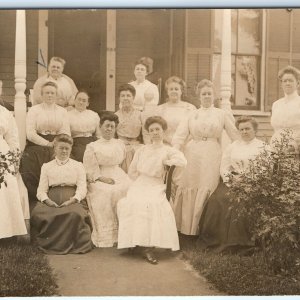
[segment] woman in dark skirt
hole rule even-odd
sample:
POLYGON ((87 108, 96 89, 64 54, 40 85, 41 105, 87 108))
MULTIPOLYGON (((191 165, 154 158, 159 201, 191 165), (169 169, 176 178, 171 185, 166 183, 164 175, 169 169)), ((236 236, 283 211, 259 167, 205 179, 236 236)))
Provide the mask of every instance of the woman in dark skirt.
POLYGON ((88 213, 82 206, 81 201, 84 200, 87 192, 85 171, 82 163, 69 158, 71 152, 73 141, 71 137, 62 133, 54 139, 54 145, 55 159, 43 165, 41 171, 41 175, 36 197, 40 201, 33 210, 31 220, 33 226, 37 233, 36 238, 39 248, 46 253, 53 254, 82 253, 86 253, 92 249, 91 236, 91 231, 88 213))
POLYGON ((232 203, 228 195, 228 186, 226 185, 229 173, 234 174, 238 180, 239 175, 248 165, 250 159, 254 159, 264 147, 264 143, 260 140, 256 138, 256 133, 258 125, 254 118, 247 116, 241 116, 236 122, 236 126, 240 133, 242 139, 236 141, 229 145, 223 154, 222 158, 220 171, 223 182, 220 183, 215 191, 206 202, 200 222, 200 228, 199 241, 202 246, 207 247, 214 247, 221 251, 230 247, 245 247, 254 245, 249 232, 246 218, 238 214, 239 209, 238 206, 243 204, 239 203, 232 203))
POLYGON ((31 206, 35 205, 36 196, 42 164, 48 162, 53 159, 53 140, 56 135, 64 133, 70 135, 70 129, 67 112, 65 109, 55 104, 57 96, 57 85, 53 82, 46 82, 41 88, 41 93, 43 102, 30 108, 27 114, 26 121, 26 127, 27 143, 22 158, 20 168, 20 172, 28 191, 31 206))
POLYGON ((76 95, 74 102, 75 108, 69 111, 68 112, 71 134, 73 138, 74 143, 72 149, 72 157, 76 160, 81 162, 83 161, 83 157, 87 144, 94 141, 101 136, 99 125, 100 119, 97 113, 91 110, 87 109, 89 102, 89 95, 84 91, 79 91, 76 95))

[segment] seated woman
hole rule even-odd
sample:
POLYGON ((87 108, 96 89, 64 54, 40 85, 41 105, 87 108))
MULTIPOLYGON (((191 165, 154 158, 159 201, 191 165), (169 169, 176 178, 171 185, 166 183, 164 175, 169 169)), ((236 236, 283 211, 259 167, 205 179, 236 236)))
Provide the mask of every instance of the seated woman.
MULTIPOLYGON (((13 165, 9 167, 12 172, 6 172, 3 174, 3 165, 1 165, 0 170, 0 217, 0 239, 14 236, 27 234, 22 207, 21 197, 19 192, 17 178, 12 174, 16 171, 13 165), (1 182, 3 178, 6 182, 1 182)), ((12 114, 5 108, 0 105, 0 156, 5 155, 6 156, 9 151, 14 151, 19 149, 19 140, 17 126, 12 114)))
POLYGON ((36 239, 39 247, 43 252, 51 254, 86 253, 92 249, 91 236, 91 229, 90 229, 88 212, 84 209, 80 203, 85 197, 87 192, 85 171, 82 163, 76 161, 69 158, 73 142, 72 138, 64 133, 55 137, 54 144, 55 159, 43 165, 41 171, 41 175, 37 195, 39 202, 33 210, 31 219, 33 227, 37 232, 36 239))
POLYGON ((70 135, 70 129, 67 111, 55 103, 57 96, 57 85, 52 82, 46 82, 41 88, 41 94, 43 102, 34 106, 29 109, 26 119, 26 126, 27 142, 21 162, 20 171, 25 185, 28 191, 31 206, 35 203, 38 184, 39 182, 41 166, 45 163, 53 159, 53 140, 56 135, 64 133, 70 135))
POLYGON ((167 124, 165 120, 157 115, 146 119, 145 127, 149 134, 153 144, 144 145, 137 150, 129 169, 129 174, 132 179, 135 180, 128 190, 126 198, 121 199, 118 204, 119 231, 118 240, 118 248, 130 248, 138 246, 144 247, 144 255, 148 262, 156 264, 157 260, 154 255, 152 248, 154 247, 171 249, 174 251, 179 250, 179 245, 175 219, 172 209, 166 197, 163 179, 165 171, 165 166, 185 166, 187 162, 183 154, 178 150, 167 145, 163 144, 164 133, 167 128, 167 124))
POLYGON ((69 122, 70 124, 71 135, 73 138, 72 156, 73 156, 75 160, 82 162, 83 161, 83 157, 87 144, 94 141, 100 137, 99 127, 99 123, 100 119, 97 113, 91 110, 87 109, 89 102, 89 95, 84 91, 79 91, 76 95, 74 101, 75 109, 68 111, 69 122))
POLYGON ((124 142, 126 146, 126 156, 121 166, 126 173, 133 158, 135 151, 140 145, 140 143, 138 139, 140 135, 142 126, 141 116, 141 112, 133 107, 133 102, 135 95, 135 89, 131 84, 125 84, 120 86, 118 92, 120 103, 120 109, 116 113, 119 119, 119 123, 117 127, 117 132, 118 138, 124 142))
POLYGON ((114 138, 115 133, 118 122, 118 117, 113 113, 106 112, 101 116, 100 125, 101 136, 98 140, 87 145, 83 159, 83 163, 87 174, 88 184, 88 190, 87 199, 93 225, 92 240, 96 247, 111 247, 117 242, 118 228, 116 209, 117 201, 126 195, 130 181, 127 175, 119 166, 125 158, 125 146, 122 141, 114 138))
POLYGON ((247 168, 250 159, 254 159, 262 150, 265 143, 255 137, 258 125, 254 118, 247 116, 242 116, 237 119, 236 126, 240 133, 242 139, 235 141, 227 147, 222 157, 220 172, 223 180, 218 187, 208 200, 204 208, 202 217, 200 223, 200 229, 199 240, 204 247, 215 247, 220 251, 232 246, 253 246, 247 226, 247 220, 242 216, 238 215, 237 207, 230 199, 228 195, 228 188, 226 184, 228 180, 228 174, 232 173, 237 181, 240 173, 247 168))

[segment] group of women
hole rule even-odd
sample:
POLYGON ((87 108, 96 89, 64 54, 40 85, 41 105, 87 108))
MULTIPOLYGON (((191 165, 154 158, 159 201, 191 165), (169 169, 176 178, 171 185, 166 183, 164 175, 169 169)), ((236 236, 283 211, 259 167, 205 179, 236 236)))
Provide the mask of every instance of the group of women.
MULTIPOLYGON (((263 149, 263 142, 256 138, 257 122, 250 116, 239 117, 235 123, 233 115, 229 112, 214 107, 214 90, 212 82, 205 79, 198 83, 196 90, 199 101, 199 109, 183 100, 185 85, 183 80, 173 75, 165 83, 167 101, 159 106, 155 85, 144 81, 150 69, 143 57, 135 66, 136 81, 120 86, 118 93, 120 104, 117 113, 107 112, 100 116, 88 109, 89 97, 83 90, 76 93, 72 106, 67 110, 57 104, 58 86, 53 80, 45 82, 41 87, 41 103, 35 105, 28 111, 26 123, 27 143, 21 162, 21 173, 31 200, 38 200, 31 213, 31 220, 39 247, 48 254, 85 253, 95 247, 111 247, 117 244, 119 248, 140 249, 147 261, 153 264, 157 263, 153 248, 179 249, 178 231, 185 235, 198 236, 207 247, 249 246, 253 245, 247 230, 247 221, 230 210, 227 195, 227 174, 233 174, 238 179, 239 175, 247 166, 249 159, 254 158, 263 149), (172 199, 168 202, 165 192, 164 178, 167 166, 175 166, 172 199), (222 135, 224 129, 233 142, 222 154, 222 135)), ((300 126, 300 98, 297 92, 300 79, 299 71, 292 67, 286 67, 279 74, 285 96, 274 103, 271 123, 275 131, 272 141, 278 137, 278 133, 285 128, 292 129, 299 146, 300 126)), ((3 141, 9 147, 10 142, 7 122, 0 126, 3 141)), ((8 195, 15 189, 9 185, 0 191, 8 195)), ((25 229, 20 223, 19 229, 13 235, 23 234, 25 229)), ((15 215, 13 224, 17 223, 15 215)))

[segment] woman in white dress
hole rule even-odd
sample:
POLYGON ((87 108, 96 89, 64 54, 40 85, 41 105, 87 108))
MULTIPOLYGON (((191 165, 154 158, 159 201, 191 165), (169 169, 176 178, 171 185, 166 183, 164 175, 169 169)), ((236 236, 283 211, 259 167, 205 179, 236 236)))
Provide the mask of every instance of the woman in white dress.
POLYGON ((256 134, 258 125, 255 119, 249 116, 242 116, 237 119, 236 124, 241 136, 241 140, 236 140, 226 148, 223 154, 220 169, 220 173, 223 180, 218 186, 214 193, 210 197, 205 205, 200 223, 200 228, 199 239, 204 247, 213 247, 220 251, 231 248, 254 246, 254 242, 251 240, 251 236, 249 231, 247 218, 239 214, 237 208, 242 203, 233 203, 229 197, 227 183, 230 175, 234 175, 234 179, 238 180, 240 174, 246 170, 249 164, 249 160, 255 158, 264 148, 264 142, 256 138, 256 134))
POLYGON ((211 81, 205 79, 200 81, 197 87, 197 92, 202 106, 197 110, 190 113, 189 117, 183 120, 179 125, 173 137, 172 144, 178 149, 184 146, 184 153, 187 159, 187 167, 183 170, 175 196, 173 205, 178 231, 187 235, 198 235, 198 227, 204 204, 210 194, 214 192, 219 182, 219 171, 222 153, 220 141, 223 129, 225 129, 231 139, 237 139, 239 135, 234 123, 232 115, 230 113, 213 106, 214 96, 213 85, 211 81), (186 145, 183 144, 190 135, 190 139, 186 145))
POLYGON ((126 173, 133 158, 134 153, 140 146, 140 142, 139 140, 141 132, 142 127, 141 112, 133 107, 133 103, 136 92, 134 87, 129 84, 125 84, 120 86, 118 90, 118 94, 120 102, 120 109, 115 113, 119 119, 119 123, 117 127, 117 134, 118 138, 124 142, 126 146, 126 156, 121 166, 126 173))
POLYGON ((43 101, 42 103, 35 105, 29 109, 26 119, 26 126, 27 144, 24 151, 21 162, 20 170, 24 183, 27 188, 29 196, 30 204, 35 204, 37 189, 39 182, 41 168, 43 164, 53 159, 53 140, 56 135, 64 133, 70 135, 70 129, 67 111, 56 104, 57 92, 57 85, 52 82, 46 82, 41 88, 41 93, 43 101))
POLYGON ((97 113, 91 110, 87 109, 89 102, 89 96, 87 92, 83 91, 79 91, 75 97, 74 103, 75 109, 69 110, 68 112, 71 134, 73 141, 72 153, 71 153, 75 160, 82 162, 84 153, 86 148, 86 145, 100 137, 99 125, 100 119, 97 113))
POLYGON ((121 199, 118 204, 119 231, 118 240, 118 248, 132 248, 138 246, 145 247, 143 253, 148 262, 156 264, 157 260, 154 255, 152 247, 172 249, 174 251, 179 250, 179 246, 178 237, 174 215, 171 207, 166 197, 164 181, 165 166, 186 166, 186 160, 183 154, 178 150, 170 146, 163 144, 163 135, 167 127, 166 121, 159 116, 155 116, 147 119, 145 125, 146 130, 148 130, 153 144, 144 145, 137 150, 129 169, 129 175, 134 181, 128 190, 126 198, 121 199))
POLYGON ((92 241, 96 247, 111 247, 117 242, 118 230, 118 225, 116 207, 118 200, 125 196, 129 185, 130 181, 126 173, 119 166, 125 158, 125 144, 120 140, 114 138, 115 133, 118 122, 118 118, 115 114, 106 112, 101 116, 100 123, 101 138, 87 145, 84 155, 83 162, 87 174, 88 186, 87 200, 93 224, 92 241))
POLYGON ((282 88, 284 92, 284 97, 274 102, 272 108, 271 124, 275 132, 274 133, 271 140, 271 145, 276 139, 280 141, 280 134, 283 129, 289 129, 293 131, 293 137, 299 148, 300 144, 300 97, 298 91, 300 80, 300 71, 292 66, 288 66, 279 71, 278 76, 281 82, 282 88))
MULTIPOLYGON (((14 175, 7 173, 3 176, 6 182, 6 186, 3 182, 0 186, 0 239, 14 236, 27 234, 20 195, 18 186, 17 179, 14 175)), ((19 149, 19 141, 17 127, 14 118, 8 110, 0 105, 0 155, 5 155, 9 151, 13 151, 19 149)))
POLYGON ((85 170, 82 164, 70 158, 73 141, 69 135, 62 134, 55 137, 54 142, 55 159, 42 165, 41 175, 37 193, 37 197, 40 202, 36 205, 32 212, 32 226, 37 230, 36 239, 39 248, 44 252, 50 254, 85 253, 92 250, 90 221, 87 210, 81 205, 81 201, 85 199, 87 191, 85 170))
POLYGON ((135 65, 134 72, 135 80, 128 83, 136 89, 136 94, 134 100, 134 108, 139 109, 137 110, 143 111, 146 105, 157 105, 159 101, 159 94, 158 87, 150 81, 145 78, 151 72, 150 68, 151 66, 149 62, 150 58, 146 57, 143 57, 137 61, 135 65), (145 98, 145 92, 147 96, 145 98))

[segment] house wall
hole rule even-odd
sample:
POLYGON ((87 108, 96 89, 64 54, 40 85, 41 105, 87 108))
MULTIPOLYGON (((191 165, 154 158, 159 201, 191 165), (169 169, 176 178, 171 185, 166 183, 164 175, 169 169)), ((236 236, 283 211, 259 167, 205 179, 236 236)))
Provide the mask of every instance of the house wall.
MULTIPOLYGON (((14 73, 15 51, 15 34, 16 14, 16 10, 0 10, 0 47, 1 51, 0 60, 0 78, 3 82, 3 91, 2 98, 8 102, 13 103, 15 94, 14 83, 14 73)), ((32 10, 26 10, 26 22, 27 58, 26 56, 27 62, 27 90, 31 89, 37 77, 38 43, 38 11, 32 10)))

